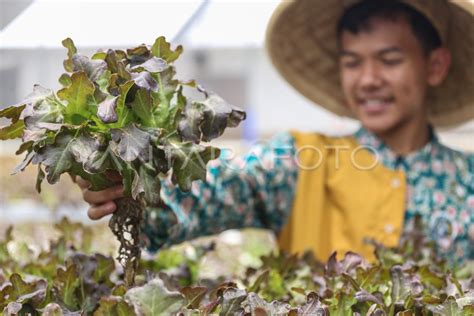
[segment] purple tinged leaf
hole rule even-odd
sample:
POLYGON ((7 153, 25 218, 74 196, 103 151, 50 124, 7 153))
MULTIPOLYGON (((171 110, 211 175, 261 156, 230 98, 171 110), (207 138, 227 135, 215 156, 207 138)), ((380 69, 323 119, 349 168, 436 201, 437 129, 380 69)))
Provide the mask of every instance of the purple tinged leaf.
POLYGON ((318 275, 314 275, 312 278, 312 281, 316 284, 317 284, 320 290, 318 291, 318 295, 321 297, 326 297, 323 295, 326 290, 328 290, 328 287, 326 279, 322 276, 318 275))
POLYGON ((17 166, 15 168, 12 174, 13 175, 21 171, 25 171, 24 170, 30 163, 36 153, 33 151, 32 151, 28 153, 23 161, 17 166))
POLYGON ((377 304, 382 307, 386 306, 385 305, 378 297, 370 293, 363 289, 362 289, 355 293, 355 297, 358 302, 369 302, 377 304))
POLYGON ((347 273, 349 273, 363 262, 363 257, 353 252, 350 251, 345 254, 344 258, 341 262, 342 266, 342 270, 347 273))
POLYGON ((74 66, 74 72, 85 72, 90 80, 94 81, 98 80, 101 75, 107 70, 107 63, 103 60, 90 60, 88 57, 76 54, 72 58, 72 62, 74 66))
POLYGON ((118 53, 118 51, 116 51, 109 49, 106 56, 105 61, 107 63, 108 69, 112 74, 116 74, 118 78, 122 80, 127 81, 131 79, 131 74, 127 71, 123 61, 121 60, 122 58, 118 53))
MULTIPOLYGON (((164 272, 160 271, 159 273, 158 271, 158 278, 160 278, 163 282, 164 286, 169 290, 174 291, 179 291, 182 287, 179 283, 179 277, 177 277, 174 273, 173 276, 170 272, 170 276, 164 272)), ((160 259, 161 255, 167 256, 165 255, 169 253, 167 250, 163 250, 160 256, 159 254, 157 260, 160 261, 160 259)), ((178 275, 180 271, 179 270, 178 275)))
POLYGON ((221 298, 221 307, 222 309, 220 315, 226 316, 229 315, 234 315, 243 311, 243 309, 240 304, 247 298, 247 294, 245 290, 234 288, 228 288, 223 291, 221 298))
MULTIPOLYGON (((81 253, 75 253, 71 255, 73 256, 68 257, 66 261, 66 266, 74 265, 76 269, 78 276, 85 281, 87 281, 86 279, 91 277, 97 265, 95 261, 85 254, 81 253)), ((75 224, 68 221, 65 217, 62 222, 57 226, 64 225, 64 221, 68 227, 65 229, 71 229, 71 232, 68 233, 71 237, 65 239, 72 239, 77 229, 75 224)))
POLYGON ((21 295, 17 300, 17 301, 22 303, 23 304, 27 304, 31 306, 37 306, 41 305, 44 301, 46 296, 47 288, 47 281, 43 280, 40 280, 37 285, 37 289, 35 291, 21 295))
POLYGON ((143 72, 144 70, 150 73, 158 73, 164 71, 168 66, 168 65, 165 60, 156 57, 152 57, 144 62, 135 66, 131 67, 131 70, 134 71, 143 72))
POLYGON ((69 145, 70 147, 70 151, 75 161, 79 163, 84 164, 88 161, 91 155, 99 150, 99 144, 97 140, 89 136, 84 135, 80 135, 80 136, 71 140, 69 145))
POLYGON ((73 164, 74 160, 70 147, 72 138, 72 136, 65 134, 58 135, 54 144, 48 145, 42 148, 38 152, 33 158, 32 162, 35 164, 41 163, 45 166, 45 170, 47 174, 47 179, 50 184, 54 184, 58 181, 61 174, 70 170, 73 164))
POLYGON ((136 85, 141 88, 145 89, 149 91, 158 92, 158 84, 156 81, 149 72, 141 72, 139 73, 132 73, 131 76, 136 85))
POLYGON ((35 85, 33 93, 31 94, 23 101, 26 105, 25 109, 21 114, 20 119, 23 119, 26 127, 23 139, 25 141, 33 140, 36 141, 42 138, 45 131, 45 129, 56 130, 61 126, 52 124, 63 124, 63 111, 65 110, 65 106, 57 99, 53 92, 38 85, 35 85))
MULTIPOLYGON (((104 172, 108 169, 114 169, 111 160, 118 159, 113 153, 110 149, 110 147, 106 147, 108 148, 104 151, 98 150, 92 153, 83 164, 83 167, 86 172, 93 174, 104 172)), ((117 162, 115 165, 119 165, 117 162)))
POLYGON ((204 115, 201 110, 199 104, 192 103, 185 106, 183 118, 179 121, 178 125, 178 129, 183 140, 190 141, 198 144, 201 139, 202 135, 201 128, 201 124, 204 119, 204 115))
POLYGON ((280 302, 275 300, 270 303, 270 311, 271 311, 270 315, 284 315, 288 313, 291 309, 291 305, 285 302, 280 302))
MULTIPOLYGON (((87 296, 87 303, 93 306, 98 303, 101 296, 109 295, 111 283, 108 275, 116 269, 112 258, 105 259, 107 257, 92 256, 81 253, 75 253, 66 259, 66 265, 75 267, 77 273, 77 277, 80 281, 80 291, 84 294, 82 295, 78 295, 80 292, 75 293, 79 300, 79 305, 84 306, 85 294, 87 296)), ((76 241, 78 231, 83 227, 79 226, 77 229, 77 224, 66 222, 66 230, 70 230, 71 237, 67 238, 74 240, 70 242, 76 241)), ((83 236, 82 244, 86 241, 83 236)), ((64 226, 64 222, 60 224, 64 226)), ((87 232, 83 232, 88 236, 87 232)))
POLYGON ((343 272, 341 263, 337 261, 337 252, 333 252, 330 256, 326 264, 325 269, 326 274, 330 275, 331 276, 339 275, 343 272))
MULTIPOLYGON (((24 104, 28 106, 34 106, 38 103, 42 102, 47 99, 55 96, 54 95, 53 90, 42 87, 41 85, 35 84, 33 88, 33 92, 28 95, 20 104, 24 104)), ((29 113, 30 112, 26 111, 20 116, 20 119, 24 119, 29 113)))
POLYGON ((246 115, 244 111, 227 103, 220 97, 215 94, 210 94, 208 98, 201 102, 194 102, 185 107, 182 119, 179 124, 179 131, 185 140, 194 141, 198 139, 206 142, 218 137, 222 134, 227 127, 236 127, 243 119, 244 121, 246 115))
POLYGON ((38 128, 53 131, 59 131, 64 125, 65 124, 58 123, 40 122, 39 121, 36 125, 38 128))
POLYGON ((249 293, 247 297, 247 301, 250 308, 252 315, 285 315, 289 313, 291 309, 291 304, 275 301, 271 303, 267 302, 261 298, 255 293, 249 293))
POLYGON ((163 149, 153 146, 152 150, 154 151, 152 152, 153 158, 153 166, 156 170, 157 172, 165 174, 168 172, 171 167, 168 160, 167 161, 166 155, 163 149))
POLYGON ((97 116, 105 123, 112 123, 117 122, 118 118, 118 116, 115 109, 116 109, 117 104, 118 96, 110 98, 108 98, 101 102, 98 106, 97 116))
POLYGON ((392 290, 391 295, 393 304, 403 304, 404 300, 410 295, 410 291, 409 282, 405 274, 400 265, 395 265, 390 269, 390 273, 392 282, 392 290))
POLYGON ((116 150, 116 154, 125 161, 129 162, 133 161, 139 157, 147 158, 147 155, 150 144, 150 135, 146 132, 145 132, 133 125, 133 124, 125 128, 119 129, 115 129, 111 130, 112 138, 114 143, 117 144, 116 150))
POLYGON ((418 297, 423 293, 424 287, 418 275, 412 275, 410 278, 410 287, 411 293, 413 297, 418 297))
POLYGON ((265 310, 269 304, 264 300, 258 296, 258 294, 252 292, 248 294, 247 298, 248 304, 251 310, 258 308, 261 308, 265 310))
POLYGON ((22 138, 23 142, 37 142, 41 140, 46 138, 46 129, 38 129, 32 130, 28 129, 24 129, 24 132, 22 138))
POLYGON ((5 316, 8 316, 19 315, 20 311, 21 310, 23 306, 21 303, 15 302, 10 302, 5 308, 3 312, 5 316))
POLYGON ((151 57, 150 51, 147 46, 143 44, 137 47, 129 49, 127 49, 127 54, 128 58, 130 61, 130 66, 133 67, 137 65, 141 64, 147 60, 151 57))
POLYGON ((329 311, 327 307, 323 304, 321 302, 318 295, 313 292, 308 294, 306 304, 298 308, 298 315, 310 315, 327 316, 329 315, 329 311))

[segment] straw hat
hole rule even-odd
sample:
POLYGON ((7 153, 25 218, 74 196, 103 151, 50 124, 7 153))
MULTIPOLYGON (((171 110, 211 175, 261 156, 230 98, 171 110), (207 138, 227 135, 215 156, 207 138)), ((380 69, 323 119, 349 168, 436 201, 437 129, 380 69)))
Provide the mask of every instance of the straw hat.
MULTIPOLYGON (((276 8, 268 25, 266 37, 266 47, 273 64, 283 77, 298 91, 317 104, 341 116, 353 117, 352 113, 344 106, 344 97, 340 86, 338 64, 338 53, 336 29, 338 21, 346 8, 360 0, 297 0, 283 2, 276 8)), ((456 125, 474 118, 474 0, 401 0, 424 14, 432 23, 439 33, 443 43, 450 49, 452 56, 452 64, 448 76, 442 85, 431 90, 428 95, 430 107, 430 122, 439 127, 456 125)))

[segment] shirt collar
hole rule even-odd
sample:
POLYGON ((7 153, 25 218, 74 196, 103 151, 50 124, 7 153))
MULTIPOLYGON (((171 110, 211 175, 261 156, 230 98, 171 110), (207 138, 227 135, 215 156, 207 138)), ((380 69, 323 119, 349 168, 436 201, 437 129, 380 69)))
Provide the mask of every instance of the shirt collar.
POLYGON ((429 127, 430 133, 430 141, 421 148, 404 156, 395 153, 377 136, 363 127, 361 127, 353 135, 359 144, 367 148, 378 155, 379 158, 385 167, 392 169, 397 169, 401 168, 408 171, 415 162, 422 161, 426 162, 433 158, 439 150, 439 142, 438 137, 431 126, 429 127))

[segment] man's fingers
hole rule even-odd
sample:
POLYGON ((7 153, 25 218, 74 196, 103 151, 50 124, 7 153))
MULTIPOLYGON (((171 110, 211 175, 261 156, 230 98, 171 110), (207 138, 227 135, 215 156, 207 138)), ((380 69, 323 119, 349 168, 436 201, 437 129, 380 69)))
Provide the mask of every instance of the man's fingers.
MULTIPOLYGON (((95 220, 99 219, 107 215, 111 214, 115 211, 117 206, 113 201, 124 196, 123 191, 123 187, 124 186, 120 185, 99 191, 92 191, 89 189, 91 184, 86 180, 80 177, 81 176, 77 176, 72 180, 77 183, 82 190, 83 194, 83 199, 91 205, 87 212, 90 219, 95 220)), ((117 181, 121 179, 119 175, 112 173, 109 177, 112 181, 117 181)))
POLYGON ((110 188, 100 191, 92 191, 88 189, 84 189, 83 192, 83 197, 86 202, 92 205, 98 205, 103 204, 107 202, 115 200, 115 199, 123 197, 123 186, 117 186, 115 187, 110 188))
POLYGON ((75 181, 82 189, 86 189, 90 187, 90 182, 87 182, 89 181, 83 179, 82 177, 78 176, 76 176, 75 181))
POLYGON ((113 213, 116 209, 116 205, 113 201, 109 201, 109 202, 99 205, 95 205, 91 206, 88 210, 88 217, 93 220, 97 220, 105 216, 113 213))

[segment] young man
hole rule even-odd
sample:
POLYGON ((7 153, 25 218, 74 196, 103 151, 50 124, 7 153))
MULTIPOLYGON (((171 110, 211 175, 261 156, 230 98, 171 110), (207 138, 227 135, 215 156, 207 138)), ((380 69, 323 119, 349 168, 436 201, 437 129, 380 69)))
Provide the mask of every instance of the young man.
MULTIPOLYGON (((474 259, 474 155, 458 152, 440 144, 432 127, 458 124, 474 117, 474 21, 471 2, 457 4, 443 0, 384 1, 380 0, 348 1, 344 8, 339 1, 302 0, 281 3, 268 25, 267 48, 274 65, 291 85, 314 102, 338 114, 357 118, 363 126, 354 135, 337 138, 295 132, 278 134, 269 144, 259 146, 246 161, 229 163, 221 159, 209 166, 207 183, 194 183, 191 193, 183 193, 168 183, 163 182, 162 195, 166 208, 149 211, 143 228, 147 246, 152 250, 199 236, 216 233, 230 228, 257 227, 272 229, 277 233, 280 248, 294 253, 310 249, 322 260, 336 249, 340 254, 350 250, 372 258, 372 248, 363 241, 367 237, 376 239, 389 246, 396 246, 403 233, 410 228, 416 215, 421 217, 426 235, 437 243, 440 254, 460 262, 474 259)), ((120 187, 98 192, 88 191, 86 182, 79 180, 86 201, 90 203, 89 216, 95 220, 115 211, 113 200, 122 194, 120 187)))

